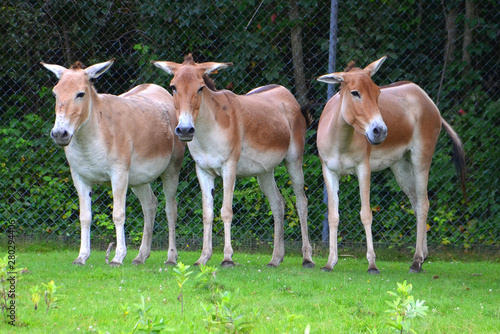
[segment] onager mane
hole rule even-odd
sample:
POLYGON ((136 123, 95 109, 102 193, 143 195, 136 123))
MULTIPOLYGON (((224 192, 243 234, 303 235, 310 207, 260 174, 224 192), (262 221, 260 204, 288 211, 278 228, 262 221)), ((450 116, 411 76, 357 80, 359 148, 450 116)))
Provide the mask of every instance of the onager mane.
POLYGON ((75 63, 71 65, 70 69, 85 69, 85 65, 80 61, 76 61, 75 63))
POLYGON ((217 91, 215 84, 215 82, 208 74, 204 74, 206 75, 203 75, 203 79, 206 86, 208 88, 212 91, 217 91))
POLYGON ((193 58, 192 53, 189 53, 189 54, 185 56, 184 60, 183 65, 186 64, 194 65, 195 63, 193 58))
POLYGON ((355 67, 356 63, 355 61, 350 61, 347 66, 344 70, 344 72, 348 72, 353 69, 355 68, 358 69, 360 68, 355 67))

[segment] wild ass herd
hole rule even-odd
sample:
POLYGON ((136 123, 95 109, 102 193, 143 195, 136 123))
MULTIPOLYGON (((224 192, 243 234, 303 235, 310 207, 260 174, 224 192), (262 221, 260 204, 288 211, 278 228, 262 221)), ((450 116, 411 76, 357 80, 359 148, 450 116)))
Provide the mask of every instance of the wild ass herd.
MULTIPOLYGON (((268 266, 277 266, 284 260, 284 200, 274 180, 274 168, 284 160, 296 198, 296 205, 302 232, 303 268, 313 268, 312 249, 308 235, 307 198, 304 191, 303 157, 306 131, 310 117, 300 106, 289 90, 280 85, 268 85, 254 89, 244 95, 238 95, 226 90, 217 91, 209 74, 233 64, 212 62, 196 63, 189 54, 182 64, 155 60, 154 65, 174 76, 169 85, 172 94, 156 84, 142 84, 119 96, 97 93, 91 81, 110 69, 114 59, 85 68, 79 61, 67 69, 58 65, 41 63, 60 80, 54 88, 56 121, 50 134, 57 145, 63 146, 79 198, 81 231, 80 255, 73 263, 84 265, 90 254, 91 194, 93 184, 111 183, 113 196, 113 221, 115 225, 117 247, 111 265, 121 265, 127 253, 124 232, 126 194, 129 186, 139 199, 144 213, 144 233, 138 256, 133 261, 134 265, 144 263, 150 254, 154 221, 158 202, 150 186, 151 181, 161 177, 166 200, 166 212, 169 229, 169 242, 167 264, 176 264, 177 256, 175 229, 177 217, 176 193, 186 142, 196 165, 196 171, 202 194, 203 220, 203 249, 196 265, 206 264, 212 256, 212 227, 214 216, 214 179, 219 175, 223 182, 223 200, 221 215, 224 225, 224 258, 221 266, 234 266, 231 242, 232 204, 236 177, 255 176, 271 207, 275 224, 273 256, 268 266)), ((379 88, 371 79, 387 57, 383 57, 364 68, 352 68, 318 77, 319 81, 341 84, 340 91, 328 101, 320 118, 317 133, 317 144, 328 196, 328 218, 330 233, 330 255, 323 270, 331 271, 338 261, 337 245, 339 188, 340 175, 351 173, 358 175, 361 200, 361 220, 365 229, 367 245, 368 273, 377 273, 371 228, 372 216, 370 205, 370 172, 390 167, 401 188, 409 198, 417 219, 416 250, 410 272, 420 272, 427 254, 426 224, 429 207, 427 188, 430 164, 442 125, 452 139, 457 169, 465 197, 465 161, 463 147, 457 134, 441 116, 437 107, 420 87, 410 82, 400 82, 379 88)))

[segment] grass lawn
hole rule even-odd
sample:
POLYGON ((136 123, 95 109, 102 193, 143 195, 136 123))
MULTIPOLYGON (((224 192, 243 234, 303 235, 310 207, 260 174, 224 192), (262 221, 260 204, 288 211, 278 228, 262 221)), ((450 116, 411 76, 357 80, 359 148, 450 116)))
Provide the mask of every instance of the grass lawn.
MULTIPOLYGON (((306 326, 310 325, 310 333, 365 333, 376 327, 379 333, 388 333, 389 329, 385 327, 388 306, 385 302, 393 299, 386 291, 396 289, 396 283, 406 280, 413 285, 412 296, 423 301, 429 308, 427 317, 412 321, 412 327, 419 333, 500 333, 500 281, 498 261, 481 260, 468 262, 452 260, 433 260, 432 255, 424 265, 425 274, 409 274, 410 257, 406 262, 385 260, 381 256, 377 262, 381 275, 366 274, 367 262, 364 258, 342 257, 332 273, 323 272, 318 269, 326 263, 326 257, 315 256, 316 268, 307 270, 301 267, 301 255, 289 253, 279 268, 266 268, 272 254, 252 254, 236 252, 233 259, 241 264, 231 269, 219 268, 222 253, 215 253, 208 264, 217 268, 215 284, 222 291, 238 292, 235 302, 239 307, 232 307, 236 315, 242 315, 241 321, 250 321, 254 327, 251 333, 304 333, 306 326)), ((184 315, 181 314, 181 304, 178 300, 180 290, 172 267, 165 268, 166 251, 154 251, 144 266, 134 266, 130 264, 137 251, 131 248, 122 267, 109 267, 104 261, 105 252, 93 251, 85 267, 70 264, 79 253, 72 249, 40 251, 28 249, 17 253, 17 265, 28 270, 16 284, 16 327, 0 322, 0 333, 131 333, 137 321, 137 308, 142 296, 150 307, 148 318, 163 318, 166 328, 176 333, 207 333, 204 320, 207 316, 201 304, 209 305, 216 300, 211 290, 196 285, 199 268, 191 266, 193 273, 183 287, 184 315), (52 281, 58 286, 63 299, 47 312, 43 294, 36 312, 31 299, 31 287, 52 281)), ((198 259, 199 252, 180 252, 179 262, 190 265, 198 259)))

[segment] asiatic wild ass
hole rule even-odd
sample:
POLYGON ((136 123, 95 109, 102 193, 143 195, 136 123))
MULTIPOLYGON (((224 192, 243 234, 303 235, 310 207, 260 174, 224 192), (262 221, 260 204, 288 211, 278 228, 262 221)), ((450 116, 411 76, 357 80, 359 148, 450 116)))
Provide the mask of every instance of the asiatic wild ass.
POLYGON ((339 221, 339 179, 342 174, 354 173, 358 175, 361 201, 361 219, 366 233, 368 268, 368 273, 380 273, 376 266, 371 229, 372 221, 372 213, 370 205, 370 173, 390 167, 401 188, 409 198, 417 219, 416 252, 409 272, 421 272, 423 263, 427 256, 426 224, 429 207, 427 189, 430 166, 436 143, 442 126, 451 137, 454 149, 456 165, 460 178, 465 199, 465 163, 463 146, 457 134, 441 116, 437 107, 425 92, 416 84, 409 82, 400 82, 387 86, 379 87, 371 79, 387 57, 383 57, 369 65, 364 69, 352 68, 345 72, 339 72, 320 76, 317 80, 332 84, 341 83, 340 92, 333 96, 326 105, 319 121, 317 136, 317 145, 322 164, 322 168, 328 196, 328 217, 330 233, 330 251, 328 261, 322 270, 331 271, 338 261, 337 244, 337 237, 339 221))
POLYGON ((53 89, 56 100, 55 112, 56 118, 54 126, 50 134, 56 144, 64 147, 66 157, 70 166, 73 181, 79 197, 81 232, 81 244, 79 257, 72 263, 84 265, 90 254, 91 197, 92 185, 111 182, 113 197, 113 219, 116 230, 117 246, 115 256, 110 265, 121 265, 126 255, 126 248, 124 228, 127 187, 131 187, 141 202, 145 220, 143 237, 138 256, 133 261, 134 265, 142 263, 150 256, 153 227, 158 202, 149 184, 158 177, 162 178, 166 201, 166 212, 169 228, 169 246, 167 262, 175 264, 177 257, 175 238, 175 226, 177 215, 177 206, 175 197, 185 144, 180 142, 174 133, 177 120, 174 110, 172 96, 162 87, 152 84, 140 85, 121 95, 98 94, 90 80, 98 77, 108 70, 115 59, 85 68, 79 61, 67 70, 64 66, 40 63, 56 75, 59 81, 53 89))
POLYGON ((282 262, 285 253, 284 240, 284 200, 274 180, 274 169, 284 158, 296 197, 303 241, 303 267, 314 267, 307 229, 307 200, 304 190, 304 178, 302 167, 306 128, 306 118, 294 96, 285 88, 278 85, 271 85, 257 88, 244 95, 236 95, 226 90, 216 91, 207 87, 210 79, 205 76, 233 64, 215 62, 195 63, 191 55, 187 55, 183 64, 165 61, 154 61, 154 65, 173 75, 170 85, 172 91, 175 108, 179 121, 175 131, 181 140, 188 142, 189 151, 196 163, 196 170, 202 192, 204 233, 202 253, 196 265, 205 264, 212 256, 212 233, 214 192, 214 178, 221 175, 223 182, 223 200, 221 215, 224 225, 225 240, 223 266, 233 266, 231 239, 231 224, 233 216, 232 204, 236 177, 256 176, 260 186, 269 201, 273 214, 275 226, 273 257, 267 266, 277 266, 282 262))

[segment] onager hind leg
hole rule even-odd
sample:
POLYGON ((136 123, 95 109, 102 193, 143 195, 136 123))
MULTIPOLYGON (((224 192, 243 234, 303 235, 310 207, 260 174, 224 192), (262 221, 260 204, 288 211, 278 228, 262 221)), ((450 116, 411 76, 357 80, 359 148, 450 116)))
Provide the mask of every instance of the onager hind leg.
POLYGON ((286 167, 289 174, 296 198, 296 206, 300 222, 301 228, 302 242, 303 262, 302 264, 303 268, 314 268, 315 264, 312 258, 312 247, 309 240, 308 231, 308 209, 307 207, 308 203, 304 188, 304 176, 302 167, 303 159, 301 158, 291 161, 285 160, 286 167))
POLYGON ((141 186, 132 188, 132 190, 140 200, 143 212, 144 218, 144 227, 142 240, 138 255, 132 262, 132 264, 144 264, 145 260, 150 256, 154 223, 158 202, 149 184, 146 184, 141 186))
POLYGON ((328 212, 329 234, 329 256, 326 265, 320 270, 325 271, 331 271, 338 262, 338 245, 337 240, 339 221, 339 198, 338 196, 340 179, 338 174, 330 170, 327 166, 325 162, 322 162, 322 168, 327 192, 328 204, 328 212))
POLYGON ((430 167, 430 164, 426 166, 420 166, 417 172, 415 167, 414 169, 416 196, 416 202, 415 213, 417 217, 417 232, 416 249, 413 262, 410 268, 410 273, 418 273, 422 271, 422 265, 428 255, 427 244, 427 219, 429 208, 429 203, 427 191, 428 179, 430 167))
POLYGON ((183 160, 181 160, 179 165, 168 169, 162 178, 163 184, 163 190, 165 195, 166 201, 165 211, 168 223, 169 236, 167 261, 164 264, 171 265, 176 265, 178 256, 176 245, 176 233, 175 229, 177 220, 177 208, 176 195, 178 184, 180 166, 183 160))
POLYGON ((401 188, 408 197, 412 206, 417 222, 417 234, 416 249, 413 262, 410 268, 410 273, 418 273, 422 271, 422 265, 428 254, 426 233, 427 229, 427 218, 429 207, 429 203, 427 195, 428 169, 420 168, 420 172, 416 172, 410 160, 410 156, 405 156, 403 159, 394 164, 391 168, 395 176, 397 181, 401 188))
POLYGON ((284 200, 276 184, 274 177, 274 170, 257 176, 258 182, 263 192, 267 198, 273 214, 274 222, 274 248, 272 258, 267 267, 277 267, 283 261, 285 253, 284 236, 284 200))

